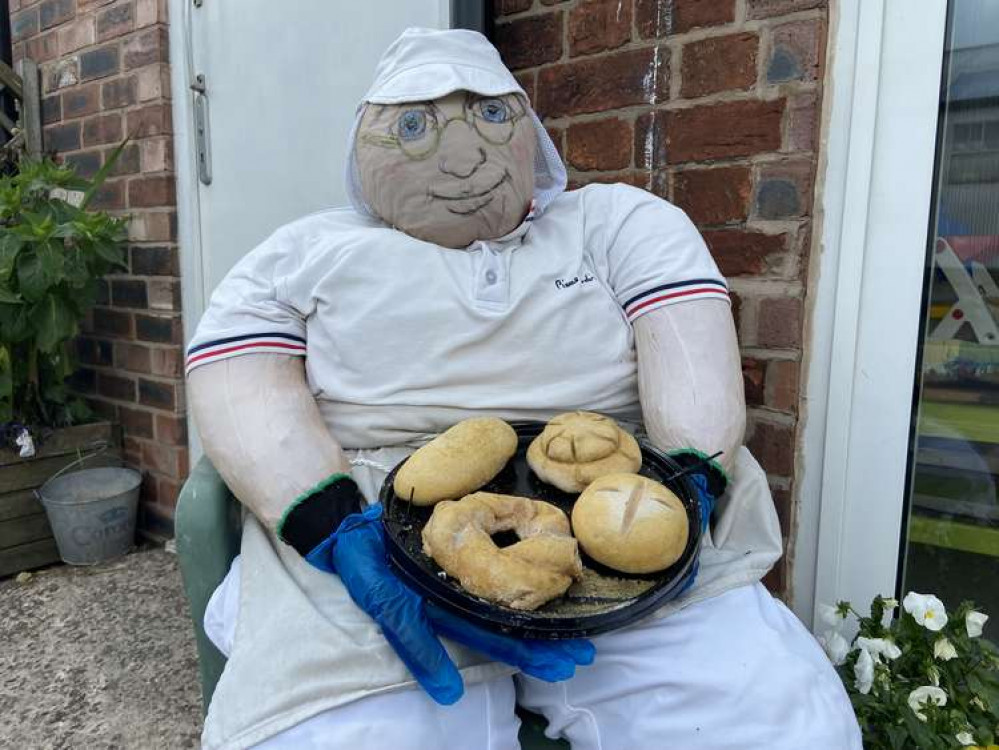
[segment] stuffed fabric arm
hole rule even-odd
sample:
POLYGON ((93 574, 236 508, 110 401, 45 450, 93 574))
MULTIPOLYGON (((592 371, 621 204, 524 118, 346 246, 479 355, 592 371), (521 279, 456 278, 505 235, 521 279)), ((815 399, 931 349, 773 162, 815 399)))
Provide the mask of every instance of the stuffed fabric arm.
POLYGON ((342 450, 325 425, 305 378, 303 358, 281 354, 261 353, 225 359, 198 367, 189 375, 188 386, 192 410, 206 453, 237 498, 271 531, 277 530, 290 505, 331 477, 348 473, 350 466, 342 450))

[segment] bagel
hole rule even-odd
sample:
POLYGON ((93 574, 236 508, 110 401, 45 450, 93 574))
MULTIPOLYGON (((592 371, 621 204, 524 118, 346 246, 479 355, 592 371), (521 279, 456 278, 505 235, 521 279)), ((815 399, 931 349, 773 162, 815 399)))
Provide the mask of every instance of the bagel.
POLYGON ((500 419, 490 417, 465 419, 414 452, 395 475, 393 486, 396 496, 420 506, 431 505, 441 500, 459 498, 482 487, 497 475, 516 451, 518 443, 517 434, 510 425, 500 419))
POLYGON ((474 595, 520 610, 532 610, 564 593, 583 573, 576 540, 571 536, 568 518, 561 510, 551 504, 516 496, 477 492, 456 501, 443 501, 437 504, 422 533, 424 552, 435 560, 447 574, 457 579, 465 590, 474 595), (490 534, 513 530, 521 540, 510 546, 499 549, 490 534))
POLYGON ((641 450, 635 438, 617 425, 613 419, 593 412, 578 411, 558 415, 548 422, 541 434, 531 442, 527 452, 527 462, 538 477, 564 491, 574 493, 582 492, 592 481, 607 474, 637 472, 642 464, 641 450))
POLYGON ((572 527, 579 544, 591 558, 611 568, 625 573, 644 574, 666 569, 680 558, 687 544, 689 535, 689 519, 684 505, 674 493, 662 484, 636 474, 615 474, 605 476, 593 482, 577 499, 572 510, 572 527))

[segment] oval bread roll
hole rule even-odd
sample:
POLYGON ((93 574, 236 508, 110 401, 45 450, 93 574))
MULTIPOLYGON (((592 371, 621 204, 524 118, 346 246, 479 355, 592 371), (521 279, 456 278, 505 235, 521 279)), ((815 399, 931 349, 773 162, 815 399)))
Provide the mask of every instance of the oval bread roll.
POLYGON ((574 534, 583 550, 596 561, 616 570, 627 573, 650 573, 666 569, 680 558, 687 544, 689 533, 689 522, 685 507, 679 498, 662 484, 636 474, 611 474, 598 479, 588 486, 576 501, 572 511, 572 522, 574 534))
POLYGON ((528 464, 538 477, 566 492, 581 492, 594 480, 607 474, 638 471, 642 463, 641 450, 635 438, 623 429, 611 418, 592 412, 577 411, 558 415, 548 422, 542 433, 530 445, 527 452, 528 464))
POLYGON ((396 495, 417 505, 431 505, 441 500, 459 498, 480 488, 498 474, 516 451, 518 442, 517 434, 510 425, 498 418, 471 418, 458 423, 413 453, 396 474, 393 485, 396 495))

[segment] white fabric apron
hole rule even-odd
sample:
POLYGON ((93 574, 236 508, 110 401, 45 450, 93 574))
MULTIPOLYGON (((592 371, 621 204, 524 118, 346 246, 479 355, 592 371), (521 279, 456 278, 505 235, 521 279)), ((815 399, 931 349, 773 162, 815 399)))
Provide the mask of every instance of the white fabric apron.
MULTIPOLYGON (((239 609, 232 654, 217 687, 206 720, 202 741, 205 750, 248 748, 322 711, 368 696, 415 684, 372 620, 352 602, 338 578, 312 568, 289 547, 274 540, 251 515, 246 517, 242 543, 242 568, 239 609)), ((764 472, 745 448, 740 449, 732 483, 718 508, 713 532, 704 537, 697 581, 686 595, 663 606, 650 617, 661 618, 691 604, 761 578, 782 554, 781 532, 764 472)), ((369 501, 376 499, 386 472, 416 448, 401 446, 374 450, 351 451, 352 474, 369 501)), ((450 642, 446 644, 468 685, 514 672, 511 667, 486 661, 481 655, 450 642)))

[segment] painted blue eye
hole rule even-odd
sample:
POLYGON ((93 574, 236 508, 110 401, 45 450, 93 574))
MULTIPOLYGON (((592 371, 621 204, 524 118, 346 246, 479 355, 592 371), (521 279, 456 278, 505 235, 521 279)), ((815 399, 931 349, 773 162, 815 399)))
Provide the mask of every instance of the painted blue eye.
POLYGON ((501 123, 506 122, 509 118, 509 113, 507 105, 501 99, 485 99, 478 102, 479 111, 483 119, 489 122, 496 123, 501 123))
POLYGON ((426 113, 422 110, 407 110, 400 115, 397 125, 398 135, 400 139, 408 141, 414 140, 419 138, 425 133, 426 127, 426 113))

